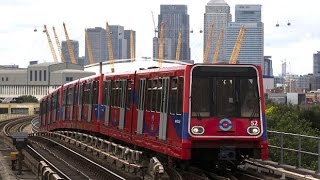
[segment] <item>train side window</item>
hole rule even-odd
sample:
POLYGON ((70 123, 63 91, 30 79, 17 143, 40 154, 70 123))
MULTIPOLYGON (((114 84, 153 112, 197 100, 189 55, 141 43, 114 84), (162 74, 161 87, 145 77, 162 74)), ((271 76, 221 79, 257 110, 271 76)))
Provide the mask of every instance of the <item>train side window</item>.
POLYGON ((62 105, 65 106, 67 105, 68 91, 68 87, 65 87, 65 89, 63 89, 63 94, 62 105))
POLYGON ((92 104, 98 104, 98 96, 99 90, 97 84, 99 83, 97 81, 93 81, 92 84, 92 92, 93 90, 92 95, 92 104))
POLYGON ((177 96, 177 108, 176 113, 178 114, 182 114, 183 100, 183 95, 184 79, 183 77, 179 77, 178 80, 177 96))
POLYGON ((79 93, 78 97, 78 101, 79 105, 82 105, 83 101, 83 97, 84 99, 83 95, 84 85, 86 84, 80 84, 79 93))
POLYGON ((67 100, 67 105, 73 105, 74 95, 74 87, 72 86, 73 87, 69 87, 67 93, 68 91, 67 100))
POLYGON ((113 81, 112 82, 112 93, 111 98, 112 96, 111 101, 112 101, 111 106, 115 107, 119 107, 119 97, 120 99, 119 94, 120 88, 119 81, 115 81, 117 80, 113 81))
POLYGON ((153 80, 149 79, 147 81, 147 100, 146 107, 146 111, 152 111, 152 101, 153 85, 153 80))
POLYGON ((140 110, 144 110, 145 100, 145 95, 146 83, 146 79, 140 79, 139 82, 139 96, 138 109, 140 110))
MULTIPOLYGON (((53 109, 58 109, 60 106, 60 98, 59 100, 60 95, 60 91, 57 91, 55 95, 55 108, 53 109)), ((57 112, 58 112, 58 111, 57 110, 57 112)))
POLYGON ((55 109, 56 104, 55 93, 52 93, 54 94, 50 97, 51 101, 50 107, 49 111, 51 111, 55 109))
POLYGON ((83 104, 91 104, 91 99, 92 101, 91 96, 91 84, 87 83, 84 84, 83 97, 83 104))
POLYGON ((132 85, 133 81, 132 80, 128 80, 127 85, 127 91, 126 104, 126 108, 130 109, 131 97, 132 90, 133 84, 132 85))
POLYGON ((111 82, 109 79, 108 81, 104 81, 103 86, 104 86, 103 89, 102 94, 103 92, 103 97, 102 101, 104 105, 110 106, 110 102, 111 86, 111 82))
POLYGON ((48 97, 47 106, 46 111, 47 113, 51 111, 52 99, 51 97, 48 97))
POLYGON ((156 79, 155 78, 152 82, 152 98, 151 111, 154 111, 154 113, 157 109, 157 94, 158 80, 156 79))
POLYGON ((176 112, 176 108, 177 96, 178 82, 177 78, 172 78, 170 82, 170 88, 169 99, 169 103, 170 113, 175 114, 176 112))
POLYGON ((161 98, 163 87, 163 79, 158 79, 157 87, 156 92, 157 93, 156 96, 155 103, 156 101, 155 105, 156 103, 156 111, 159 112, 160 112, 161 108, 162 106, 163 108, 162 102, 163 104, 163 100, 161 98))
POLYGON ((203 117, 209 117, 210 115, 210 99, 207 97, 210 97, 210 80, 206 78, 207 79, 202 78, 194 77, 192 79, 191 98, 191 113, 192 117, 196 117, 199 119, 201 119, 203 117))
POLYGON ((126 102, 127 86, 127 80, 122 80, 121 83, 121 91, 119 92, 121 92, 120 96, 121 94, 120 99, 120 106, 121 108, 125 108, 126 106, 126 102))
POLYGON ((74 88, 74 92, 73 99, 74 97, 73 104, 76 105, 77 105, 79 100, 78 101, 79 97, 78 94, 79 92, 78 85, 75 85, 74 88))

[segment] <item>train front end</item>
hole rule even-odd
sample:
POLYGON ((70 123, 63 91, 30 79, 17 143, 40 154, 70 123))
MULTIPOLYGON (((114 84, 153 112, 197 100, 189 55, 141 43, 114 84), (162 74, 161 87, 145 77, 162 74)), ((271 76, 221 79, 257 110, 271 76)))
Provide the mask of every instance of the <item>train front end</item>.
POLYGON ((226 160, 227 161, 241 161, 245 158, 252 157, 254 158, 267 159, 268 154, 267 149, 268 146, 265 113, 264 96, 262 84, 262 76, 260 67, 252 65, 242 65, 216 64, 214 65, 195 65, 191 68, 190 75, 190 87, 188 132, 191 142, 191 157, 193 160, 216 161, 226 160))

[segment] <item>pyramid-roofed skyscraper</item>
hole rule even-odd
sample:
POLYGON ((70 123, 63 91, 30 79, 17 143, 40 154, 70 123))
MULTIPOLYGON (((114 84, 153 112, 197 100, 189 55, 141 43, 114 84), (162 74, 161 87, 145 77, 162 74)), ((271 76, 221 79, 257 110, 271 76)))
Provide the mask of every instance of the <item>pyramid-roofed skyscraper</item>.
POLYGON ((222 39, 221 40, 218 62, 225 61, 226 61, 226 30, 228 22, 232 22, 232 17, 230 13, 230 6, 223 0, 210 0, 207 4, 205 8, 204 19, 204 50, 205 52, 207 39, 208 37, 211 29, 212 23, 213 25, 213 33, 209 50, 207 63, 212 63, 214 51, 215 50, 220 31, 222 31, 223 35, 222 39))

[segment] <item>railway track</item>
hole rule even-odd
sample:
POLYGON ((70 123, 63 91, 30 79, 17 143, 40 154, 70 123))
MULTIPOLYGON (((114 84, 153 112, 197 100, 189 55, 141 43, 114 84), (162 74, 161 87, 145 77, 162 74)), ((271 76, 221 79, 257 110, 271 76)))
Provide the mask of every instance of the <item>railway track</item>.
MULTIPOLYGON (((90 153, 90 149, 85 150, 80 148, 81 151, 79 153, 79 148, 70 146, 67 147, 65 142, 55 138, 49 137, 31 136, 29 138, 32 145, 37 151, 41 151, 41 154, 48 158, 52 164, 59 164, 57 165, 60 169, 60 171, 68 173, 70 171, 83 172, 80 174, 75 173, 79 178, 71 178, 74 179, 82 179, 80 178, 88 179, 133 179, 140 179, 141 176, 133 173, 126 173, 116 170, 116 168, 106 164, 106 159, 95 154, 90 153), (66 164, 64 166, 58 165, 62 163, 66 164), (103 161, 98 161, 99 158, 103 161), (88 156, 89 153, 92 156, 88 156), (112 170, 108 170, 111 168, 112 170)), ((118 166, 115 163, 114 166, 118 166)), ((69 176, 74 176, 73 174, 69 176)))
POLYGON ((46 162, 51 164, 55 167, 59 167, 57 171, 66 179, 107 179, 125 179, 125 178, 101 166, 93 161, 70 149, 66 147, 58 142, 46 137, 37 137, 33 136, 35 137, 30 137, 30 141, 32 145, 32 148, 36 150, 40 154, 43 156, 46 162))
MULTIPOLYGON (((89 167, 83 167, 83 164, 87 164, 88 160, 79 160, 72 155, 78 153, 95 162, 101 166, 108 167, 105 163, 107 158, 101 157, 99 151, 103 145, 98 141, 99 137, 91 137, 88 135, 85 141, 88 145, 75 146, 77 140, 76 137, 76 132, 63 132, 62 130, 61 134, 67 135, 72 139, 73 135, 74 140, 68 140, 65 138, 60 138, 60 140, 53 140, 54 138, 47 138, 39 141, 39 147, 33 148, 43 153, 40 154, 51 154, 55 158, 47 161, 50 162, 65 160, 72 157, 70 162, 64 162, 65 166, 61 166, 62 161, 56 165, 52 164, 53 169, 57 172, 61 171, 58 169, 63 169, 63 171, 70 172, 71 174, 63 176, 67 179, 84 179, 92 178, 97 179, 104 179, 110 175, 103 175, 104 174, 103 170, 97 170, 95 166, 89 167), (51 141, 57 141, 63 145, 72 144, 68 147, 70 150, 66 151, 61 147, 56 147, 58 144, 51 141), (80 172, 84 172, 91 168, 88 173, 81 174, 80 172), (72 149, 79 152, 71 152, 72 149), (42 145, 43 146, 41 151, 40 149, 42 145), (60 167, 56 169, 53 167, 60 167), (58 149, 53 149, 52 147, 53 147, 58 149), (51 153, 47 152, 51 151, 51 153)), ((166 179, 183 180, 203 180, 220 179, 227 180, 247 179, 251 180, 270 179, 278 179, 284 177, 288 177, 291 179, 314 179, 316 178, 300 175, 290 175, 290 172, 275 173, 275 169, 267 166, 254 164, 255 163, 246 160, 245 165, 240 166, 234 170, 224 170, 223 172, 209 171, 198 169, 195 168, 187 171, 171 168, 166 168, 165 171, 171 177, 166 179), (269 169, 267 173, 262 173, 259 169, 269 169), (288 173, 285 175, 282 173, 288 173)), ((120 175, 120 178, 110 176, 110 179, 130 179, 130 176, 120 175)), ((152 178, 145 176, 145 179, 157 179, 158 175, 152 178)), ((141 173, 139 178, 136 176, 131 178, 131 179, 141 179, 142 175, 141 173)), ((36 141, 33 140, 41 137, 31 137, 31 141, 36 141)), ((116 170, 111 168, 112 172, 119 172, 116 170)), ((113 163, 117 170, 118 169, 117 164, 113 163)), ((24 129, 15 127, 15 129, 24 129)), ((33 145, 34 147, 38 145, 33 145)))

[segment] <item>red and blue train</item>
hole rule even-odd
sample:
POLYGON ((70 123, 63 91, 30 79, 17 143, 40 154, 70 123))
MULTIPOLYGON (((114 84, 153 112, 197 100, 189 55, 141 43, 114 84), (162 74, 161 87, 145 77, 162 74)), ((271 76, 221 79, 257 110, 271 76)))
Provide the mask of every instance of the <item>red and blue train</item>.
POLYGON ((41 130, 50 131, 66 129, 100 134, 122 143, 136 147, 180 161, 214 161, 225 160, 240 161, 245 157, 268 159, 268 147, 262 74, 260 66, 240 64, 195 64, 161 68, 153 68, 123 73, 102 74, 76 80, 63 85, 45 97, 41 100, 40 111, 41 130))

